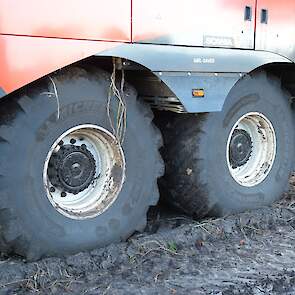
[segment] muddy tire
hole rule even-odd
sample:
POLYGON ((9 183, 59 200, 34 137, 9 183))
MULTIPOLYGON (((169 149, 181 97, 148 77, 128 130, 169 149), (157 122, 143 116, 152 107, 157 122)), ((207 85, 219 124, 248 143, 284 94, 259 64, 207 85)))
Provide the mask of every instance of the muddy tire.
POLYGON ((242 79, 234 88, 229 95, 223 108, 222 112, 192 115, 188 114, 183 116, 174 115, 163 129, 166 150, 162 151, 166 162, 166 176, 161 182, 167 195, 166 200, 189 215, 199 218, 209 215, 220 216, 269 205, 280 198, 288 189, 289 176, 293 168, 294 142, 292 113, 289 101, 289 95, 281 89, 281 85, 276 78, 261 73, 253 76, 248 76, 242 79))
MULTIPOLYGON (((157 179, 163 172, 163 164, 158 150, 162 143, 161 134, 152 124, 153 115, 148 106, 137 100, 136 90, 127 85, 125 90, 127 107, 127 131, 121 151, 123 156, 118 164, 115 156, 121 154, 118 144, 113 150, 113 157, 110 161, 111 165, 94 177, 99 165, 94 152, 86 143, 83 150, 82 143, 64 142, 62 151, 53 145, 62 134, 75 135, 67 130, 77 130, 77 126, 82 126, 76 134, 77 140, 85 135, 95 141, 95 126, 99 126, 102 136, 97 146, 103 146, 102 142, 110 140, 111 144, 116 144, 112 140, 112 131, 106 109, 110 80, 109 74, 101 71, 90 72, 79 68, 70 68, 52 76, 52 80, 46 79, 21 93, 2 102, 0 117, 0 220, 1 227, 0 238, 0 250, 7 253, 13 252, 34 260, 42 256, 57 255, 64 255, 98 247, 124 240, 136 231, 142 231, 146 224, 146 215, 148 208, 158 202, 159 195, 157 185, 157 179), (97 179, 117 168, 106 182, 99 183, 103 188, 111 190, 115 186, 116 178, 123 180, 114 191, 112 202, 109 202, 108 195, 104 195, 102 204, 109 203, 102 211, 97 211, 95 206, 90 208, 90 200, 87 208, 80 204, 84 215, 79 211, 71 198, 75 198, 97 183, 97 179), (48 195, 48 191, 64 192, 69 203, 58 203, 53 195, 48 195), (68 167, 71 163, 76 175, 82 172, 83 180, 69 179, 68 167), (47 187, 44 166, 47 161, 50 186, 54 183, 55 188, 47 187), (58 94, 60 117, 58 118, 57 110, 56 89, 58 94), (55 159, 49 160, 49 151, 52 146, 55 159), (79 171, 81 163, 83 170, 79 171)), ((116 112, 116 103, 111 103, 111 113, 116 112)), ((108 162, 101 158, 101 167, 108 162)), ((111 145, 106 145, 106 150, 111 145)))

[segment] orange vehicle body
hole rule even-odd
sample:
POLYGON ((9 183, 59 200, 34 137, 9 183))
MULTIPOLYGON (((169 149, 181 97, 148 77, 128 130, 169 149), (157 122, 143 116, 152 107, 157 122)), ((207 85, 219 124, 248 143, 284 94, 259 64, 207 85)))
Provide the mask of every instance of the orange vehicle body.
POLYGON ((68 65, 93 55, 119 46, 124 43, 146 43, 198 47, 225 47, 276 52, 292 61, 295 55, 294 45, 295 27, 295 0, 278 1, 274 0, 223 0, 197 1, 187 0, 187 3, 173 3, 167 0, 154 0, 150 1, 136 0, 66 0, 62 1, 54 0, 47 1, 29 0, 25 1, 15 0, 0 0, 0 87, 5 93, 9 93, 39 78, 68 65), (265 24, 260 22, 260 12, 263 8, 267 8, 269 21, 267 29, 265 24), (251 7, 251 20, 244 20, 244 7, 251 7), (226 43, 213 44, 211 34, 226 43), (209 33, 199 34, 206 29, 209 33), (214 20, 218 20, 218 30, 216 24, 214 20))
POLYGON ((0 0, 0 68, 0 87, 8 93, 55 70, 116 45, 112 41, 123 42, 131 42, 131 5, 129 0, 119 1, 114 0, 108 1, 87 0, 87 4, 82 0, 50 1, 44 1, 32 0, 28 1, 8 0, 0 0))

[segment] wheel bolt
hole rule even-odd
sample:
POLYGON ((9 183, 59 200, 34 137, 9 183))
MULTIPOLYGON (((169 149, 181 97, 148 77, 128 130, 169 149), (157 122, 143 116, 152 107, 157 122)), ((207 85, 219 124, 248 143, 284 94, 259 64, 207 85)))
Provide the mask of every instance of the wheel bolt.
POLYGON ((84 144, 83 144, 80 146, 84 149, 86 149, 86 145, 84 144))
POLYGON ((62 198, 66 197, 67 193, 66 195, 66 192, 62 192, 61 195, 62 198))
POLYGON ((72 138, 70 141, 71 144, 75 144, 76 142, 76 140, 72 138))
POLYGON ((53 193, 55 192, 55 187, 50 187, 50 192, 53 193))

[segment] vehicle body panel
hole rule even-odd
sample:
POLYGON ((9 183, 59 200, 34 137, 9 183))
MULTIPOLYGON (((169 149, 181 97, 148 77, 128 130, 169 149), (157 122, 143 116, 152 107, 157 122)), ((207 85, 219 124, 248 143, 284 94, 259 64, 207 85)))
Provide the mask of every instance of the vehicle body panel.
POLYGON ((52 0, 48 1, 32 0, 21 1, 17 0, 1 0, 0 7, 0 34, 6 34, 30 36, 36 36, 77 39, 84 39, 131 42, 131 0, 68 0, 52 0))
POLYGON ((74 40, 51 38, 46 38, 19 36, 14 36, 0 35, 0 86, 7 94, 23 86, 48 74, 59 69, 109 48, 116 46, 121 43, 109 42, 90 41, 78 40, 74 40))
POLYGON ((255 0, 209 0, 205 1, 197 0, 169 1, 171 0, 151 0, 147 1, 137 0, 133 0, 133 41, 143 43, 163 44, 176 45, 195 46, 218 47, 241 48, 254 49, 255 0), (247 5, 250 10, 251 16, 249 20, 245 20, 245 9, 247 5))
POLYGON ((258 0, 257 11, 256 45, 256 50, 264 50, 277 53, 281 55, 289 58, 295 60, 295 0, 286 0, 282 1, 272 0, 258 0), (267 23, 261 23, 262 11, 263 9, 267 10, 267 23))

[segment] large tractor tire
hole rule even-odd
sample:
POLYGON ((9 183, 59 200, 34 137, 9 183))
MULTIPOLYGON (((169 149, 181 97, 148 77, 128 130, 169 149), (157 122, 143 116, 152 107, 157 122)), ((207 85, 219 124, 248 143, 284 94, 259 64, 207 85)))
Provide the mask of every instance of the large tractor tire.
MULTIPOLYGON (((159 196, 156 179, 163 174, 163 164, 158 150, 162 143, 161 134, 152 124, 153 115, 149 107, 138 101, 136 91, 127 85, 125 91, 127 110, 127 128, 124 143, 120 145, 113 134, 107 110, 110 81, 110 75, 102 71, 91 72, 78 68, 70 68, 62 71, 24 91, 24 93, 10 97, 1 104, 0 119, 0 252, 12 252, 25 256, 30 260, 35 260, 42 256, 70 254, 124 240, 136 231, 141 231, 145 228, 147 211, 150 206, 157 204, 159 196)), ((110 114, 114 116, 117 110, 116 99, 110 105, 110 114)))
POLYGON ((167 194, 166 200, 189 215, 199 218, 210 215, 221 216, 269 205, 280 198, 284 192, 288 190, 288 180, 294 166, 294 127, 290 102, 290 95, 282 90, 279 80, 264 73, 246 76, 234 87, 227 99, 222 111, 218 113, 190 114, 182 116, 174 115, 163 129, 165 146, 163 153, 166 163, 166 175, 162 182, 167 194))

